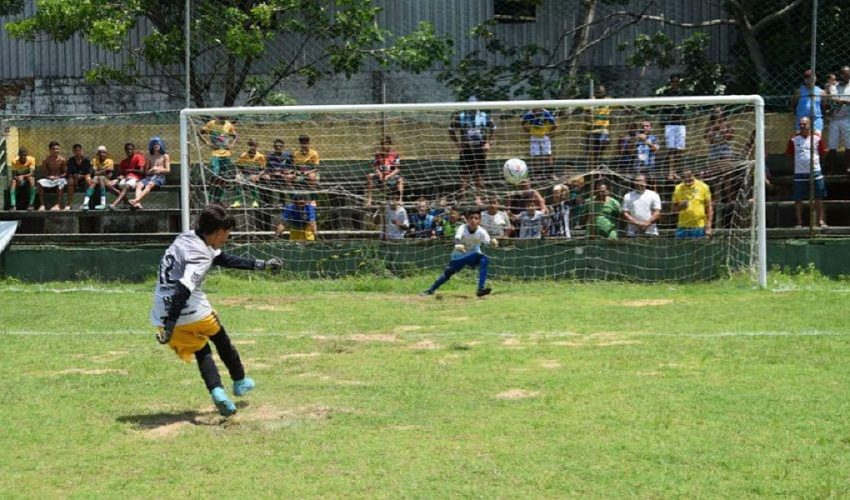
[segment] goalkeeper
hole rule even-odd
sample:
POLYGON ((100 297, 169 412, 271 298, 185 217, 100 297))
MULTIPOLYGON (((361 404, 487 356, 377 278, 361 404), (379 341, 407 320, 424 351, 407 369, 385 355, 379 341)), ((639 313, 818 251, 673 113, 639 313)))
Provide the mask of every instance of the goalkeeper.
POLYGON ((150 318, 153 325, 159 328, 157 339, 160 343, 169 345, 182 360, 190 362, 193 356, 197 360, 201 375, 216 407, 221 415, 228 416, 236 413, 236 406, 229 398, 223 387, 208 341, 212 340, 233 381, 233 391, 236 396, 242 396, 255 387, 254 381, 247 377, 238 353, 232 344, 225 330, 200 287, 207 273, 213 265, 239 269, 278 271, 283 263, 277 257, 267 261, 240 257, 224 253, 219 249, 226 243, 236 221, 221 205, 208 205, 200 215, 195 230, 182 233, 177 237, 161 259, 150 318))
POLYGON ((485 287, 489 257, 481 253, 481 244, 498 247, 498 240, 492 239, 484 228, 479 226, 481 214, 477 211, 470 211, 466 216, 466 223, 459 226, 454 239, 455 245, 448 266, 432 285, 429 289, 425 290, 421 295, 431 295, 454 274, 466 267, 479 268, 478 288, 476 294, 479 298, 491 293, 491 288, 485 287))

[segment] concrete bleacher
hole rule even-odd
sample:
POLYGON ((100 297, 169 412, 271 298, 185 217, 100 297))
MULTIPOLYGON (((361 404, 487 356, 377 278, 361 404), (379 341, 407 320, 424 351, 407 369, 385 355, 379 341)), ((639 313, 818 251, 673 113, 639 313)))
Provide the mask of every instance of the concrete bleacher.
MULTIPOLYGON (((127 204, 114 211, 79 210, 84 193, 76 192, 69 211, 5 211, 0 214, 0 219, 21 221, 15 240, 20 243, 57 244, 162 243, 169 242, 180 229, 179 167, 174 165, 167 185, 151 193, 144 201, 144 210, 131 210, 127 204)), ((371 218, 379 208, 361 207, 368 161, 327 163, 322 170, 322 188, 333 192, 319 194, 320 230, 327 238, 378 237, 379 229, 371 218)), ((768 238, 794 238, 811 236, 808 228, 794 228, 794 204, 791 200, 793 178, 790 164, 784 155, 770 155, 767 161, 772 174, 772 184, 767 193, 768 238)), ((827 175, 828 198, 825 203, 828 228, 816 231, 819 236, 850 237, 850 175, 827 175)), ((409 212, 420 195, 435 201, 445 186, 434 182, 432 175, 436 168, 457 169, 453 161, 410 161, 403 163, 403 173, 406 179, 405 198, 409 212)), ((278 206, 268 206, 258 209, 240 208, 236 216, 265 221, 260 237, 271 237, 274 222, 279 214, 278 206)), ((675 215, 667 213, 662 220, 662 225, 673 226, 675 215)), ((55 202, 56 193, 47 193, 47 209, 55 202)), ((498 170, 502 164, 499 160, 493 160, 488 168, 498 170)), ((28 198, 23 189, 18 195, 19 204, 28 198)), ((108 202, 114 201, 114 194, 108 194, 108 202)), ((804 221, 808 221, 808 208, 804 212, 804 221)), ((577 231, 574 236, 579 237, 584 233, 577 231)))

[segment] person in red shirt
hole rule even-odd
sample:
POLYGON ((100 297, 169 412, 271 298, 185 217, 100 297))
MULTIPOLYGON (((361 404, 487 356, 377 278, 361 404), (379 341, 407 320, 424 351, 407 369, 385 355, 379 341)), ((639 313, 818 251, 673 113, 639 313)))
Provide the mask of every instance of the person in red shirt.
POLYGON ((108 206, 112 210, 116 209, 119 203, 123 201, 130 203, 125 198, 128 191, 135 190, 136 184, 140 182, 145 177, 145 173, 147 161, 144 155, 136 151, 134 143, 126 143, 124 147, 126 157, 120 162, 117 176, 110 184, 110 188, 118 194, 116 200, 108 206))
POLYGON ((374 169, 374 172, 367 174, 366 206, 371 206, 372 200, 372 192, 375 181, 379 182, 381 187, 390 189, 397 190, 399 203, 402 202, 404 186, 404 181, 400 173, 400 158, 398 153, 392 147, 392 141, 389 136, 385 136, 380 143, 379 149, 374 159, 371 164, 374 169))

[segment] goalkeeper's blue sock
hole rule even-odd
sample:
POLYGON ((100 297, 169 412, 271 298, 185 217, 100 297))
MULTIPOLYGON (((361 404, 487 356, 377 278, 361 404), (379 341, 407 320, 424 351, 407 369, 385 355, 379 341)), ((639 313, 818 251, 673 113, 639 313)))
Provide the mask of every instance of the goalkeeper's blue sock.
POLYGON ((482 255, 479 262, 479 271, 478 290, 483 290, 486 282, 487 276, 488 263, 488 259, 486 256, 482 255))

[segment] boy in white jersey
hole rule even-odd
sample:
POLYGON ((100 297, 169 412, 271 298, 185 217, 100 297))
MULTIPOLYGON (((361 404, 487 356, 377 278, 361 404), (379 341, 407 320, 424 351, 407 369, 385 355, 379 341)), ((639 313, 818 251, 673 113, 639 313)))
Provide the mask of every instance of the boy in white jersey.
POLYGON ((155 290, 153 307, 150 316, 151 323, 158 328, 157 339, 159 343, 169 345, 181 359, 189 363, 193 356, 197 361, 203 379, 221 416, 229 416, 236 412, 236 407, 225 392, 208 343, 211 339, 234 382, 233 391, 236 396, 242 396, 255 387, 254 381, 246 376, 240 359, 225 330, 200 287, 207 273, 213 265, 239 269, 260 270, 267 269, 278 271, 283 263, 275 257, 267 261, 240 257, 224 253, 220 249, 228 240, 230 232, 235 225, 235 220, 221 205, 208 205, 201 214, 195 230, 180 234, 166 251, 159 265, 158 281, 155 290))
POLYGON ((485 287, 487 277, 488 257, 483 254, 480 249, 481 244, 498 247, 498 240, 492 239, 485 229, 479 226, 480 220, 480 214, 475 210, 467 212, 466 223, 461 225, 456 232, 454 249, 451 254, 451 259, 447 267, 430 288, 423 292, 422 295, 432 295, 443 284, 449 280, 451 276, 467 266, 471 268, 479 267, 479 277, 476 295, 481 298, 491 292, 490 288, 485 287))

